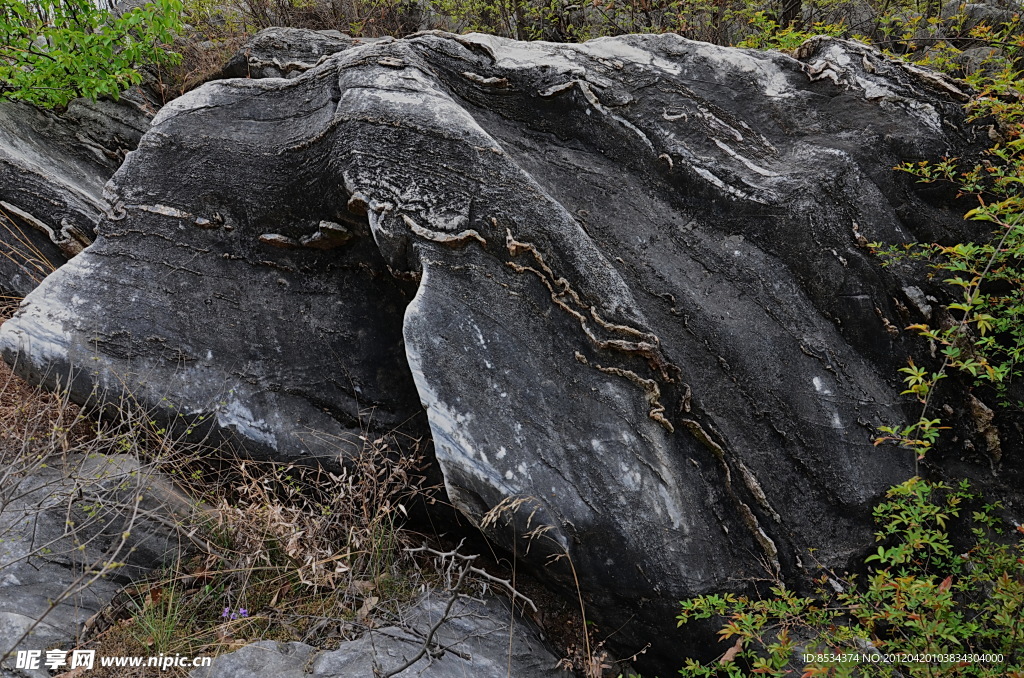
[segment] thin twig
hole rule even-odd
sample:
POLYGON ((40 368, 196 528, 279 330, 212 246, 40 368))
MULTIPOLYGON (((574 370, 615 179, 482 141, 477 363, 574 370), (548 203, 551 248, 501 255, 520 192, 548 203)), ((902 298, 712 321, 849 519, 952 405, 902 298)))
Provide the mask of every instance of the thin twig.
MULTIPOLYGON (((472 566, 466 566, 468 571, 504 588, 513 598, 521 600, 525 604, 535 613, 539 610, 532 600, 528 597, 516 590, 514 586, 510 580, 498 578, 482 569, 472 566)), ((471 563, 479 555, 466 555, 458 552, 459 547, 447 552, 441 552, 424 545, 420 547, 404 549, 408 553, 426 553, 441 558, 457 558, 471 563)))
POLYGON ((380 674, 381 678, 391 678, 411 667, 425 655, 433 642, 433 638, 442 625, 448 621, 451 610, 457 600, 463 597, 459 590, 463 584, 467 573, 474 568, 464 567, 460 569, 459 578, 451 589, 452 593, 442 614, 426 633, 424 641, 416 654, 400 666, 384 674, 380 674))

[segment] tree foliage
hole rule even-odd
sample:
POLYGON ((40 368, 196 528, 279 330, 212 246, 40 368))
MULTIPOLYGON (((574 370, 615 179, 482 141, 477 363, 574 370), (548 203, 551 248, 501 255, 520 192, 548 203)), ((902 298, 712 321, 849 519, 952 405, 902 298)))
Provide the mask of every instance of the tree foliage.
POLYGON ((90 0, 0 0, 0 94, 6 97, 48 107, 64 107, 72 98, 109 96, 115 98, 127 88, 143 81, 139 69, 146 64, 173 63, 178 56, 169 49, 175 34, 181 30, 181 0, 157 0, 119 15, 96 7, 90 0))

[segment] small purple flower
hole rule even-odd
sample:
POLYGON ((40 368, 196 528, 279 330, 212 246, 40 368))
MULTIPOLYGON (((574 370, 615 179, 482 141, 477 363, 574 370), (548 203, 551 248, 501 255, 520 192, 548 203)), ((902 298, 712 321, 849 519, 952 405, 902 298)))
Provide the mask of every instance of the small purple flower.
POLYGON ((222 618, 228 618, 231 614, 231 610, 229 607, 225 607, 222 613, 222 618))
POLYGON ((238 615, 243 618, 248 617, 248 611, 244 608, 240 608, 238 612, 238 615))
POLYGON ((249 614, 246 608, 240 608, 236 611, 232 611, 231 607, 226 607, 223 611, 221 617, 231 620, 235 620, 248 617, 249 614))

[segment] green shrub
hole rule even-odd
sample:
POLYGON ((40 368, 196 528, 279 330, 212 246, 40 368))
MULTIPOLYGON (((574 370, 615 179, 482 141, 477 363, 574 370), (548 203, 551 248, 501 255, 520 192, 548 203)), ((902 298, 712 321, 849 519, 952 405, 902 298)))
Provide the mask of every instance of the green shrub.
POLYGON ((115 98, 127 88, 141 82, 140 66, 152 63, 173 63, 178 56, 166 48, 181 29, 181 0, 157 0, 119 16, 97 8, 90 0, 3 0, 0 4, 0 95, 48 107, 64 107, 72 98, 109 96, 115 98))
MULTIPOLYGON (((967 76, 976 93, 967 106, 971 119, 989 121, 995 142, 982 159, 947 158, 939 162, 909 163, 896 167, 926 183, 943 182, 957 186, 960 197, 972 196, 978 203, 964 218, 993 224, 988 240, 953 244, 919 243, 897 246, 871 244, 887 263, 908 258, 924 259, 951 290, 952 300, 930 325, 921 323, 908 326, 942 352, 939 366, 930 368, 913 363, 902 369, 907 393, 914 396, 921 406, 919 416, 907 426, 886 426, 877 442, 893 441, 923 455, 938 441, 942 421, 934 416, 933 398, 937 384, 955 369, 1004 409, 1024 410, 1024 402, 1012 397, 1010 386, 1024 375, 1024 100, 1020 98, 1021 72, 1015 69, 1024 53, 1019 18, 998 27, 978 26, 971 31, 973 39, 992 46, 992 55, 981 68, 967 76)), ((938 68, 956 69, 959 50, 944 42, 935 46, 927 63, 938 68)))
POLYGON ((726 619, 718 635, 731 646, 717 661, 707 664, 688 659, 681 673, 685 676, 897 676, 934 676, 1024 677, 1024 542, 1008 539, 1000 520, 993 515, 1000 505, 979 505, 972 512, 967 506, 980 503, 965 481, 955 487, 913 478, 891 489, 886 500, 875 509, 877 550, 866 558, 867 576, 842 578, 829 571, 821 576, 814 596, 802 597, 780 584, 771 589, 771 597, 757 600, 731 594, 705 596, 681 602, 680 625, 718 615, 726 619))
POLYGON ((760 10, 752 13, 748 21, 752 29, 751 33, 738 43, 739 47, 762 49, 794 50, 806 40, 815 35, 821 35, 842 36, 848 32, 844 24, 840 23, 836 24, 814 23, 809 30, 802 30, 793 24, 782 26, 766 11, 760 10))

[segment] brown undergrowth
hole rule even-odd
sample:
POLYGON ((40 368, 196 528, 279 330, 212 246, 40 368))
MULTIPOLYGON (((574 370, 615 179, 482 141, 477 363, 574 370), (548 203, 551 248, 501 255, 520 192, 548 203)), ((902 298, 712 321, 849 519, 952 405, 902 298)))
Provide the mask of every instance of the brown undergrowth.
POLYGON ((196 18, 203 23, 196 34, 177 39, 174 48, 181 56, 181 61, 174 65, 157 68, 154 86, 161 99, 165 103, 220 76, 226 64, 251 36, 243 27, 234 23, 213 20, 207 16, 200 16, 196 18))
MULTIPOLYGON (((102 629, 85 643, 100 655, 216 655, 258 640, 298 641, 326 649, 358 636, 396 615, 428 582, 405 551, 415 537, 404 529, 405 503, 422 490, 416 455, 392 455, 386 440, 371 439, 350 470, 333 473, 315 468, 233 459, 218 466, 206 460, 189 460, 170 471, 200 499, 205 499, 204 510, 193 526, 208 541, 199 548, 191 548, 181 559, 149 581, 127 588, 111 606, 102 629)), ((126 676, 123 668, 109 675, 126 676)))
POLYGON ((80 409, 61 394, 41 392, 29 386, 14 374, 6 363, 0 360, 0 461, 7 465, 18 458, 36 458, 58 452, 64 452, 80 445, 94 435, 91 424, 81 413, 80 409))

